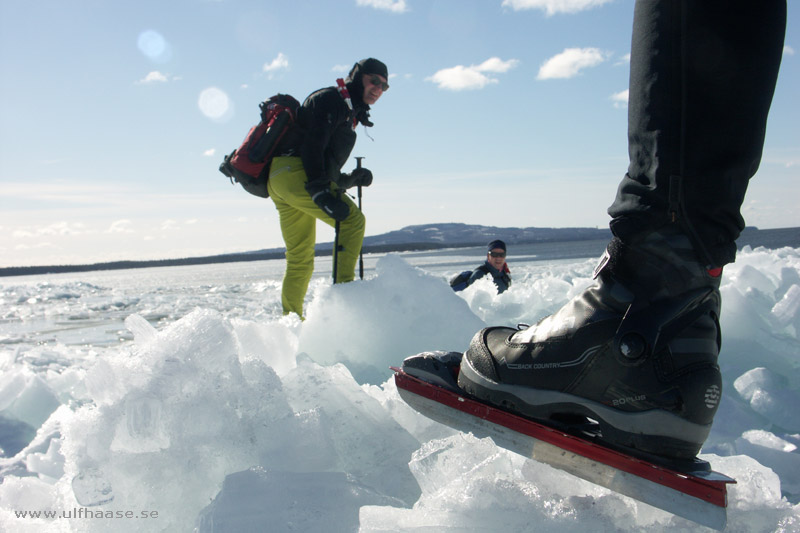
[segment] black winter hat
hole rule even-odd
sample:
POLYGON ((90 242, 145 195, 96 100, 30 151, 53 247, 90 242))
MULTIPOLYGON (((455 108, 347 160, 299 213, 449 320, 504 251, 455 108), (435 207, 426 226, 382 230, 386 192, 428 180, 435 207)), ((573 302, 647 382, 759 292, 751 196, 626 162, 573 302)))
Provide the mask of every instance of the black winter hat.
POLYGON ((358 74, 377 74, 382 76, 388 80, 388 67, 382 62, 373 58, 367 58, 355 63, 348 75, 348 80, 353 81, 358 74))
POLYGON ((488 249, 487 252, 490 252, 495 249, 501 249, 506 252, 506 244, 501 240, 492 240, 487 246, 488 249))

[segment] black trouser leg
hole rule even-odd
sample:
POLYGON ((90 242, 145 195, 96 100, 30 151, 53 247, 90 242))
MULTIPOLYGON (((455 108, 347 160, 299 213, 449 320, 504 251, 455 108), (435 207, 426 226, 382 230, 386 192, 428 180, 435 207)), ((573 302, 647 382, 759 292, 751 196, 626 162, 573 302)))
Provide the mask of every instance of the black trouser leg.
POLYGON ((721 266, 735 260, 735 240, 745 226, 740 210, 750 178, 754 175, 760 163, 767 119, 781 59, 786 21, 786 4, 784 0, 638 0, 635 7, 629 93, 629 168, 619 187, 616 199, 609 209, 612 231, 624 241, 632 242, 640 235, 674 222, 691 238, 700 260, 710 266, 721 266))

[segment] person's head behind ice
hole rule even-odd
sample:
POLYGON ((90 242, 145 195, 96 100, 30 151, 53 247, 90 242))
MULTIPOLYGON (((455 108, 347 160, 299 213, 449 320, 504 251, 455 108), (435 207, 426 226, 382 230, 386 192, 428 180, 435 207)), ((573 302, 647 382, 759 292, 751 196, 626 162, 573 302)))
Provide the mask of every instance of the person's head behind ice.
POLYGON ((367 58, 356 62, 350 71, 345 81, 351 97, 355 103, 365 103, 368 105, 374 104, 383 92, 389 89, 388 80, 389 75, 387 66, 379 60, 372 58, 367 58), (365 78, 368 83, 365 86, 365 78))
POLYGON ((502 270, 505 263, 506 253, 506 244, 501 240, 492 240, 487 246, 487 262, 498 270, 502 270))
POLYGON ((490 242, 487 246, 487 252, 491 253, 491 252, 499 249, 503 252, 507 252, 506 244, 501 240, 497 239, 490 242))

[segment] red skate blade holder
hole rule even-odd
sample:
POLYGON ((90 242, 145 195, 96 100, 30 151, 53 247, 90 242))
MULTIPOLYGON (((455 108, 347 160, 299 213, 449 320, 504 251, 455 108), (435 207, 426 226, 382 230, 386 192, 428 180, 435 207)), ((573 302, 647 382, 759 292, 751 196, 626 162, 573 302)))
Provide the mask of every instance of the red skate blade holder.
POLYGON ((551 466, 644 503, 708 527, 721 531, 726 527, 727 485, 737 481, 715 471, 680 472, 634 457, 480 402, 443 387, 428 382, 411 375, 396 367, 392 367, 398 392, 403 400, 420 413, 434 420, 464 432, 471 432, 477 437, 490 437, 497 445, 520 455, 551 466))

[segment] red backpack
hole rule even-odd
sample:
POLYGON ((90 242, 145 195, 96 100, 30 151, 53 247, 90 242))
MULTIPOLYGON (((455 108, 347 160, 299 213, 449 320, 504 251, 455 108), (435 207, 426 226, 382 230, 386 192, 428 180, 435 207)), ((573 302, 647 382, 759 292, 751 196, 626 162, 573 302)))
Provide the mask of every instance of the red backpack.
POLYGON ((270 163, 286 134, 293 130, 300 104, 294 97, 284 94, 278 94, 259 104, 261 111, 261 121, 251 128, 240 147, 224 157, 218 169, 234 183, 238 181, 248 193, 264 198, 268 197, 267 185, 270 163))

